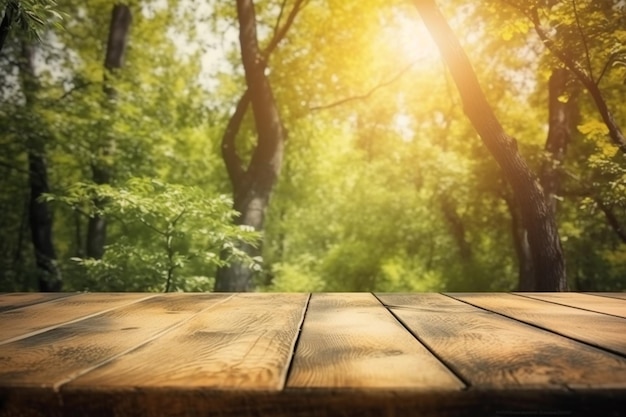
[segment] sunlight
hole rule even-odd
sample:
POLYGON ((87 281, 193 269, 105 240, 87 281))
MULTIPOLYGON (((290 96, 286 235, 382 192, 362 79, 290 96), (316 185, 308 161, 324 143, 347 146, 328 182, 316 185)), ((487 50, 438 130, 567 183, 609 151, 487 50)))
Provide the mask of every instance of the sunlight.
POLYGON ((423 61, 427 65, 431 65, 435 62, 439 62, 439 52, 436 45, 417 15, 404 13, 400 10, 393 11, 392 20, 385 29, 388 40, 389 47, 398 58, 405 62, 423 61))
POLYGON ((393 122, 393 127, 396 132, 400 135, 401 139, 405 142, 410 142, 414 139, 415 134, 412 128, 412 118, 408 115, 403 113, 399 113, 395 115, 393 122))

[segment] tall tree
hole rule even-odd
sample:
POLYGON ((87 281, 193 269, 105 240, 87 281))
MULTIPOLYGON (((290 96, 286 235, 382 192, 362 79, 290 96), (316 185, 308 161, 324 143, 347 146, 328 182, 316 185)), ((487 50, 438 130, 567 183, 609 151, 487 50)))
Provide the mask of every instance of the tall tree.
MULTIPOLYGON (((239 101, 225 131, 222 143, 222 153, 233 189, 234 208, 239 214, 236 220, 237 224, 249 226, 258 231, 263 230, 266 210, 269 204, 271 194, 281 170, 286 134, 266 71, 268 57, 285 35, 303 4, 302 0, 296 1, 284 25, 280 27, 278 22, 272 40, 264 51, 260 50, 257 37, 255 8, 253 0, 237 0, 237 12, 241 55, 244 68, 247 90, 239 101), (245 168, 235 146, 235 139, 242 122, 249 103, 251 103, 258 140, 247 168, 245 168)), ((221 268, 217 272, 215 291, 248 291, 252 289, 253 270, 249 266, 234 259, 229 265, 221 268)), ((241 242, 239 249, 252 257, 260 255, 261 251, 260 247, 241 242)))
MULTIPOLYGON (((50 191, 46 158, 46 131, 42 132, 34 125, 26 134, 26 142, 28 158, 28 179, 30 188, 29 207, 29 221, 38 274, 38 289, 45 292, 52 291, 60 291, 62 287, 62 279, 53 242, 52 232, 53 222, 52 214, 47 202, 41 200, 42 195, 50 191)), ((37 118, 37 114, 34 109, 37 99, 37 93, 39 85, 35 70, 35 52, 33 46, 24 40, 21 45, 21 60, 20 71, 23 92, 26 100, 26 111, 37 118)))
POLYGON ((547 200, 548 206, 552 212, 556 214, 558 197, 561 193, 563 172, 562 168, 573 131, 577 122, 577 106, 576 102, 577 92, 568 87, 570 79, 570 72, 564 68, 555 68, 550 75, 548 86, 548 123, 549 128, 545 146, 546 158, 541 168, 541 181, 547 200))
POLYGON ((496 116, 486 98, 471 64, 461 45, 433 0, 416 0, 415 4, 426 26, 437 45, 460 93, 465 113, 489 150, 502 169, 507 180, 511 185, 520 208, 522 222, 528 233, 528 240, 533 260, 534 270, 534 281, 533 289, 541 291, 564 291, 567 287, 564 259, 560 240, 554 217, 547 205, 544 193, 539 181, 518 151, 516 139, 506 133, 496 116))
MULTIPOLYGON (((584 51, 584 59, 587 64, 587 69, 568 53, 568 47, 563 48, 558 46, 554 39, 551 38, 541 21, 537 7, 532 7, 525 11, 530 19, 539 37, 550 51, 564 64, 587 90, 591 96, 603 122, 609 130, 609 136, 615 145, 619 148, 622 153, 626 153, 626 138, 609 107, 600 89, 600 82, 607 70, 623 52, 615 53, 610 55, 605 63, 600 75, 596 77, 593 71, 587 38, 581 25, 581 21, 578 9, 576 5, 576 1, 572 1, 575 25, 580 35, 584 51)), ((594 2, 590 2, 592 8, 594 2)))
MULTIPOLYGON (((570 85, 570 72, 564 68, 554 68, 548 82, 548 133, 544 149, 545 153, 543 162, 540 169, 540 181, 544 191, 547 205, 553 216, 557 216, 557 204, 562 188, 563 166, 567 149, 571 139, 572 132, 576 124, 576 91, 573 91, 570 85)), ((505 201, 511 215, 514 244, 518 258, 519 272, 519 279, 518 290, 523 291, 533 291, 535 286, 534 279, 534 267, 528 239, 528 233, 521 221, 519 206, 511 196, 505 196, 505 201)))
MULTIPOLYGON (((111 19, 104 65, 105 69, 103 89, 105 96, 104 110, 110 112, 114 111, 114 103, 116 95, 115 89, 112 84, 112 79, 115 75, 115 70, 122 68, 128 40, 129 29, 132 21, 132 17, 129 7, 124 4, 115 4, 112 9, 111 19)), ((96 211, 90 218, 88 224, 86 244, 86 256, 90 258, 101 259, 103 255, 106 242, 106 235, 107 223, 105 217, 96 211)), ((102 156, 98 155, 91 165, 93 179, 96 184, 109 184, 111 180, 111 168, 109 160, 115 145, 112 138, 105 133, 105 137, 101 147, 102 156)), ((98 199, 93 202, 100 211, 105 201, 98 199)))

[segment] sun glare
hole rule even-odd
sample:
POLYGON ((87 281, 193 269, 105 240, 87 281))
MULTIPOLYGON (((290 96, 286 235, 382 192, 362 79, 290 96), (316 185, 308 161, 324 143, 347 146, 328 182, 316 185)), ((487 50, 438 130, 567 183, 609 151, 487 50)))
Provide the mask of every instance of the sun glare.
POLYGON ((390 46, 398 57, 407 62, 423 61, 429 64, 435 61, 439 62, 439 53, 436 45, 421 21, 416 16, 408 15, 399 11, 393 15, 393 24, 387 28, 390 39, 390 46))

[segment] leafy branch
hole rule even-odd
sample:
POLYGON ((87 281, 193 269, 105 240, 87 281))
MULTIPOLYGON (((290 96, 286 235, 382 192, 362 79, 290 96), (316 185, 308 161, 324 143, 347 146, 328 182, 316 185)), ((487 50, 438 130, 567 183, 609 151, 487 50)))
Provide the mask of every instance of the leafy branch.
MULTIPOLYGON (((107 216, 111 218, 122 217, 128 230, 123 240, 119 239, 108 246, 102 260, 75 258, 76 262, 99 276, 118 276, 118 271, 131 268, 136 276, 144 276, 146 282, 152 282, 151 287, 157 286, 167 292, 184 285, 184 272, 177 272, 189 261, 193 259, 206 262, 206 267, 223 265, 218 255, 222 250, 231 248, 233 241, 241 241, 254 244, 260 239, 256 232, 231 224, 236 213, 231 209, 231 201, 223 196, 208 197, 198 188, 164 183, 148 178, 134 178, 119 187, 86 183, 75 184, 60 195, 45 195, 46 200, 62 202, 76 210, 81 207, 87 207, 86 214, 107 216), (95 207, 93 199, 106 199, 108 203, 105 207, 95 207), (147 229, 153 237, 142 243, 139 236, 146 236, 147 229), (164 285, 155 283, 160 278, 165 280, 164 285), (133 247, 145 249, 140 251, 128 249, 133 247)), ((235 252, 232 259, 245 259, 247 255, 235 252)))
POLYGON ((4 15, 0 27, 0 51, 11 29, 15 23, 20 28, 21 32, 29 38, 34 38, 41 41, 41 35, 50 24, 61 29, 61 22, 64 16, 57 9, 57 2, 54 0, 0 0, 0 9, 4 11, 4 15))

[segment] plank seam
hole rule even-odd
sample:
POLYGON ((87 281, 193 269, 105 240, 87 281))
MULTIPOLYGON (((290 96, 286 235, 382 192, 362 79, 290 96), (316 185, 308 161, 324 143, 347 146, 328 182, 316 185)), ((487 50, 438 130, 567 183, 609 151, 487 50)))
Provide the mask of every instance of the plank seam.
POLYGON ((555 300, 547 300, 520 293, 515 292, 510 294, 530 299, 536 301, 540 301, 571 308, 573 308, 581 310, 598 314, 601 314, 621 319, 625 319, 625 317, 619 316, 614 314, 593 310, 586 308, 562 303, 555 300))
POLYGON ((582 293, 589 295, 604 298, 609 298, 615 300, 617 300, 626 301, 624 298, 611 295, 612 293, 607 293, 607 295, 598 293, 582 293))
POLYGON ((571 341, 585 345, 589 347, 603 351, 610 354, 616 355, 621 358, 626 358, 626 355, 609 347, 602 346, 567 335, 555 330, 550 329, 534 323, 502 313, 485 308, 462 299, 459 299, 445 293, 440 293, 454 300, 459 301, 479 309, 505 318, 549 333, 563 337, 571 341))
MULTIPOLYGON (((155 297, 160 294, 154 294, 149 296, 134 300, 132 300, 127 303, 123 304, 103 310, 84 316, 64 322, 55 324, 51 326, 46 327, 18 336, 11 338, 6 340, 0 341, 0 345, 6 344, 30 337, 37 335, 56 328, 72 324, 104 314, 120 308, 126 307, 133 304, 155 297)), ((62 298, 65 299, 66 297, 62 298)))
POLYGON ((469 390, 472 386, 471 382, 462 375, 456 368, 456 367, 447 361, 432 348, 407 325, 390 309, 395 306, 387 306, 375 293, 371 293, 400 325, 403 328, 407 331, 432 355, 461 382, 465 386, 460 390, 464 391, 469 390))
POLYGON ((60 392, 62 386, 76 379, 81 376, 86 374, 111 362, 133 351, 138 349, 186 323, 201 314, 231 299, 237 294, 235 293, 215 303, 210 305, 194 314, 158 332, 137 345, 127 349, 86 368, 79 370, 60 380, 53 384, 52 388, 53 392, 58 393, 60 392))
POLYGON ((61 296, 47 300, 43 300, 31 302, 27 302, 23 304, 14 305, 6 307, 0 307, 0 313, 4 313, 12 310, 29 307, 36 305, 39 305, 49 303, 60 300, 66 299, 70 297, 82 294, 81 292, 77 292, 73 293, 69 292, 61 296))
POLYGON ((300 321, 298 325, 298 332, 293 342, 291 347, 291 351, 287 366, 281 378, 281 383, 279 387, 279 391, 284 390, 291 374, 295 359, 296 351, 298 347, 302 333, 305 318, 308 311, 312 295, 313 294, 309 293, 304 307, 302 313, 300 321))

